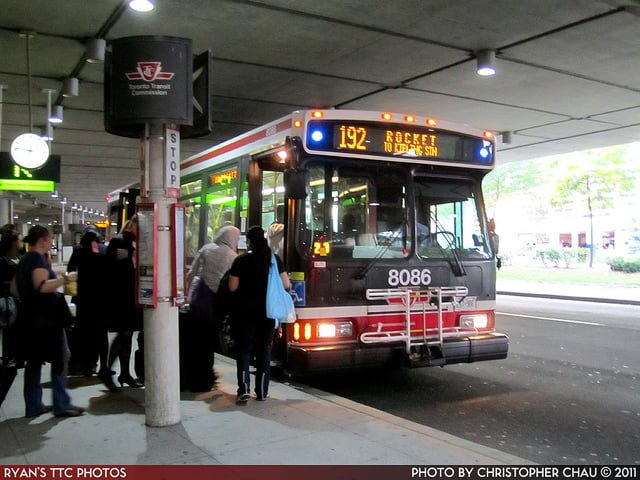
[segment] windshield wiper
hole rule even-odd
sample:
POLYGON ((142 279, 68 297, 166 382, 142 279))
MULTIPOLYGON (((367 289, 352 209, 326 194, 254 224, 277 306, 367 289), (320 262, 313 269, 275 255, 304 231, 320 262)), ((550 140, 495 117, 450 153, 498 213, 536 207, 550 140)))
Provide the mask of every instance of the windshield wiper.
POLYGON ((388 239, 386 245, 377 253, 375 257, 364 266, 359 272, 355 274, 353 278, 357 280, 363 280, 380 258, 384 258, 383 257, 399 236, 405 228, 407 223, 407 219, 405 218, 400 225, 393 233, 388 239))
POLYGON ((431 211, 430 216, 432 221, 436 226, 437 229, 435 233, 436 237, 435 242, 438 247, 447 260, 451 267, 453 272, 456 277, 467 276, 466 272, 458 254, 456 251, 455 241, 455 237, 452 233, 450 239, 448 232, 444 230, 443 226, 437 219, 431 211), (446 239, 449 249, 450 255, 447 255, 447 251, 443 248, 437 240, 437 235, 438 233, 442 234, 446 239))

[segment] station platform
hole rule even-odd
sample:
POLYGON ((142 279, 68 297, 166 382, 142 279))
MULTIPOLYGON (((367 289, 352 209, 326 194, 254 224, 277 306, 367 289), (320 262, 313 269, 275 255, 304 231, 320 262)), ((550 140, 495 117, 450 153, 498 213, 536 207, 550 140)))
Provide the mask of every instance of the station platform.
MULTIPOLYGON (((181 424, 157 428, 145 426, 144 389, 123 388, 119 393, 110 393, 96 378, 70 377, 69 390, 74 404, 88 409, 82 417, 58 418, 49 413, 36 418, 25 418, 22 394, 22 370, 18 375, 0 411, 0 464, 9 465, 351 465, 519 465, 531 463, 523 459, 467 441, 445 433, 318 390, 302 390, 285 383, 272 382, 269 400, 260 403, 253 398, 244 406, 235 405, 235 362, 217 355, 215 368, 220 376, 216 388, 208 393, 181 393, 181 424)), ((45 382, 44 401, 50 402, 50 390, 45 382)), ((48 381, 48 369, 44 368, 42 382, 48 381)))

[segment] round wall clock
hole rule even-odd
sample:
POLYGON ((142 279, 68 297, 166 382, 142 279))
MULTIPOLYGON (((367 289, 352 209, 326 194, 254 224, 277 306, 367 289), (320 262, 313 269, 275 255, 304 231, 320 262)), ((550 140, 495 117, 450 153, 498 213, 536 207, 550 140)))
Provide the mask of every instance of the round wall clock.
POLYGON ((32 133, 24 133, 15 138, 11 145, 11 155, 15 163, 24 168, 29 169, 36 169, 42 166, 47 160, 50 154, 47 142, 41 137, 32 133))

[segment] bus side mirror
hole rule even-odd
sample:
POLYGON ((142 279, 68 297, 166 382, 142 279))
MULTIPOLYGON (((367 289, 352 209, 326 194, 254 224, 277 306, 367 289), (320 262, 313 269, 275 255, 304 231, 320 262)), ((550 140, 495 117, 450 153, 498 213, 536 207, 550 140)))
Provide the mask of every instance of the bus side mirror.
POLYGON ((309 181, 309 171, 305 169, 291 169, 284 172, 284 176, 285 194, 287 198, 298 200, 306 199, 309 181))

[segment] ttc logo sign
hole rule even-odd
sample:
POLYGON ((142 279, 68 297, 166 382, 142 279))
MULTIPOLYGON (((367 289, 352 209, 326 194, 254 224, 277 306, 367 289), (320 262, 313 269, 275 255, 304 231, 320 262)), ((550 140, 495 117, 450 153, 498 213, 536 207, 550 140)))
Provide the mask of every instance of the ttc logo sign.
POLYGON ((137 67, 135 72, 126 73, 127 78, 130 80, 142 80, 147 82, 151 82, 157 80, 171 80, 175 74, 170 72, 162 72, 162 62, 138 62, 137 67))

